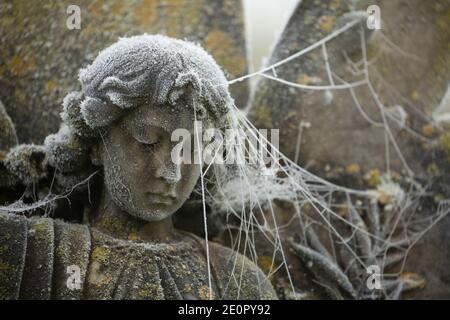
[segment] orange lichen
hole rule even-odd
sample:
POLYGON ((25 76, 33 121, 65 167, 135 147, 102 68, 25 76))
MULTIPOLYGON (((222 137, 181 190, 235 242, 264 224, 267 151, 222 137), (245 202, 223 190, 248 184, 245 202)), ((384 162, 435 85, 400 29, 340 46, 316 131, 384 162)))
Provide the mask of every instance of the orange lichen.
POLYGON ((152 26, 157 20, 158 15, 157 14, 157 10, 159 2, 158 0, 144 0, 138 5, 137 5, 133 11, 133 15, 136 22, 140 25, 146 27, 152 26))
POLYGON ((176 37, 184 36, 189 29, 198 25, 200 20, 199 13, 202 7, 202 1, 192 1, 174 0, 169 3, 171 4, 164 7, 165 11, 164 16, 164 23, 167 36, 176 37))
POLYGON ((206 50, 213 55, 220 65, 222 65, 232 76, 236 76, 242 74, 246 69, 246 62, 245 57, 241 55, 232 38, 227 34, 219 30, 212 30, 206 37, 203 44, 206 50))
POLYGON ((36 61, 34 57, 24 57, 16 55, 8 62, 8 67, 12 75, 17 76, 23 76, 32 72, 36 70, 36 61))
POLYGON ((97 0, 95 1, 89 5, 88 9, 92 17, 96 18, 100 16, 102 12, 102 2, 101 0, 97 0))

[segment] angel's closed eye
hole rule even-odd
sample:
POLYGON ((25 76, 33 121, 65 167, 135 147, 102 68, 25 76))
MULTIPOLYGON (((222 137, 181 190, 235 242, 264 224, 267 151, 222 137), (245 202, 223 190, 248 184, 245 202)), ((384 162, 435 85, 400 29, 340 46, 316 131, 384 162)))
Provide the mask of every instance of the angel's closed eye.
POLYGON ((153 128, 153 126, 151 129, 135 127, 132 131, 131 133, 133 137, 141 147, 147 150, 153 151, 155 148, 160 142, 162 138, 162 133, 157 128, 153 128))
POLYGON ((155 150, 159 143, 159 141, 155 141, 153 142, 140 142, 140 146, 145 150, 151 152, 155 151, 155 150))

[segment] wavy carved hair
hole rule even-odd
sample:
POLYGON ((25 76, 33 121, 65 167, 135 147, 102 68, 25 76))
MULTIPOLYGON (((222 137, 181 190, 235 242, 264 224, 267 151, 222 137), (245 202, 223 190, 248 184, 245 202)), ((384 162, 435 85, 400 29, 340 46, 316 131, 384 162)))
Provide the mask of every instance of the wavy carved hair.
POLYGON ((210 117, 218 127, 226 126, 227 113, 233 102, 229 94, 227 81, 222 71, 213 58, 199 46, 192 43, 157 35, 142 35, 128 38, 122 38, 116 43, 100 52, 92 64, 80 71, 79 78, 82 88, 81 92, 71 92, 64 98, 62 116, 63 124, 58 133, 48 136, 45 141, 49 164, 67 176, 85 168, 89 161, 89 146, 98 141, 100 129, 106 128, 124 115, 127 111, 142 105, 163 105, 191 108, 197 112, 200 117, 210 117))

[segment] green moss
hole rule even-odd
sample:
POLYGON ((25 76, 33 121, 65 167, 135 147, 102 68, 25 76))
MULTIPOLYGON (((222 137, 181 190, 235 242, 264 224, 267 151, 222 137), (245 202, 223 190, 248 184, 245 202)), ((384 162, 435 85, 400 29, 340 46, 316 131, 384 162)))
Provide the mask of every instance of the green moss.
POLYGON ((13 267, 10 264, 6 263, 0 261, 0 271, 2 271, 2 272, 10 270, 13 267))

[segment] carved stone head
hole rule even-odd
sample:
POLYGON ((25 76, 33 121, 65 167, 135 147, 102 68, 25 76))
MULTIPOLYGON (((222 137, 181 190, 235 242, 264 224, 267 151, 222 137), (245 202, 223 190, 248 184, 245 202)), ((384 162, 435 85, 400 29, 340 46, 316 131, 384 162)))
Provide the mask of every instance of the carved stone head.
POLYGON ((207 125, 223 126, 231 101, 225 76, 212 57, 201 48, 191 43, 162 36, 143 35, 123 39, 102 51, 90 66, 80 71, 81 92, 75 92, 65 96, 63 117, 65 125, 58 134, 47 137, 46 145, 49 150, 49 161, 62 172, 75 171, 85 161, 103 168, 104 185, 117 206, 131 215, 149 221, 157 221, 168 217, 181 207, 193 190, 200 175, 200 166, 196 164, 175 164, 170 157, 175 144, 171 139, 171 134, 175 129, 184 128, 194 135, 194 119, 200 120, 207 125))

